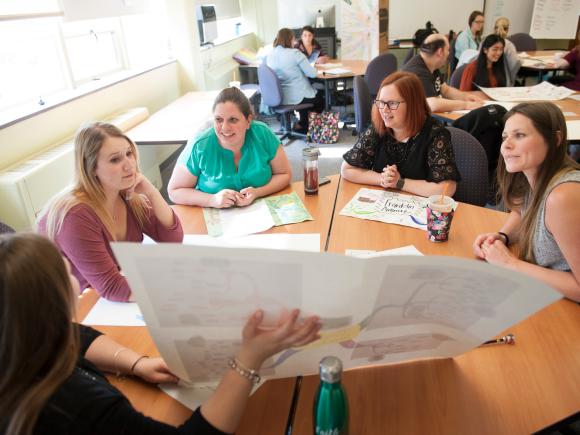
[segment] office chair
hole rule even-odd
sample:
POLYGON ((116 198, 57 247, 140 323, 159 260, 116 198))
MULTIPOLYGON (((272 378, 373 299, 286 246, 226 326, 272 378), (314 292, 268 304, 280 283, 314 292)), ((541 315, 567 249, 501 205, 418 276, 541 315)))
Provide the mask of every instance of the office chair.
POLYGON ((0 234, 13 233, 16 231, 13 228, 1 221, 0 222, 0 234))
POLYGON ((369 90, 366 82, 362 76, 355 76, 353 80, 354 98, 354 106, 356 130, 359 136, 366 130, 371 121, 371 116, 372 102, 369 90))
POLYGON ((397 71, 397 59, 392 53, 385 53, 376 57, 368 64, 364 78, 367 83, 370 94, 372 98, 375 98, 378 92, 380 84, 384 78, 392 73, 397 71))
POLYGON ((517 52, 526 51, 537 51, 537 45, 535 39, 526 33, 517 33, 507 37, 513 43, 515 47, 517 52))
POLYGON ((453 71, 450 78, 449 85, 454 88, 459 89, 460 87, 462 77, 464 69, 465 69, 468 64, 463 64, 463 65, 453 71))
MULTIPOLYGON (((313 103, 306 103, 291 105, 282 105, 283 93, 279 78, 274 71, 263 62, 258 68, 258 79, 262 100, 265 104, 271 108, 276 114, 280 115, 281 130, 275 134, 281 135, 280 139, 284 146, 294 139, 305 139, 307 135, 292 131, 291 118, 292 113, 296 110, 308 109, 313 107, 313 103), (287 138, 290 139, 285 143, 282 141, 287 138)), ((307 120, 301 120, 301 122, 307 122, 307 120)))
POLYGON ((415 56, 415 47, 410 47, 407 52, 403 60, 402 64, 403 66, 415 56))
POLYGON ((483 206, 487 203, 488 181, 488 163, 486 154, 483 148, 477 140, 472 135, 465 131, 454 127, 446 127, 449 131, 451 135, 451 140, 455 156, 457 167, 461 176, 461 181, 457 183, 457 187, 454 198, 459 201, 479 206, 483 206))

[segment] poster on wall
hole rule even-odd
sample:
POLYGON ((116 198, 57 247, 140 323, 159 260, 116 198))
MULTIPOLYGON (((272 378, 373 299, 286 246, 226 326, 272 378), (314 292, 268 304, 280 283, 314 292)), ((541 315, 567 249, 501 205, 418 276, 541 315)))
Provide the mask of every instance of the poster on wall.
POLYGON ((370 60, 379 54, 379 29, 378 0, 360 0, 355 2, 344 2, 341 8, 342 29, 341 40, 341 59, 370 60))
POLYGON ((580 0, 535 0, 530 29, 531 36, 537 39, 574 39, 576 36, 576 31, 578 19, 578 13, 580 10, 580 0))

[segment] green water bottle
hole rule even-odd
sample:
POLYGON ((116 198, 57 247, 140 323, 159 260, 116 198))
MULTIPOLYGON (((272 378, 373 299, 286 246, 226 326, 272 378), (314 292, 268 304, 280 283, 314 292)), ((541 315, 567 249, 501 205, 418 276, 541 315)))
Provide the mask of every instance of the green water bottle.
POLYGON ((342 369, 342 363, 337 357, 331 356, 327 356, 320 361, 319 367, 321 379, 314 402, 313 417, 314 431, 315 435, 348 435, 348 402, 346 394, 341 383, 342 369))

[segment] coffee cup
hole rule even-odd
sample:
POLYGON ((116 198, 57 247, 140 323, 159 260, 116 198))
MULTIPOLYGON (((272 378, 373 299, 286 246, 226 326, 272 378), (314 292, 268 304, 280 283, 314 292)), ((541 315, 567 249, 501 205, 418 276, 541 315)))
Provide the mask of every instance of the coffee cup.
POLYGON ((427 213, 427 236, 430 241, 435 242, 444 242, 448 240, 450 228, 456 206, 456 202, 451 197, 439 195, 433 195, 428 198, 426 213, 427 213))

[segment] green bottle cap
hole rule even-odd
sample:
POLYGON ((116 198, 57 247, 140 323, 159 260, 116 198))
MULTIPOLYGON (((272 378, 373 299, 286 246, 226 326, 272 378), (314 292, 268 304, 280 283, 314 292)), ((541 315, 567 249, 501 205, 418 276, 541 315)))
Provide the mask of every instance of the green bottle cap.
POLYGON ((331 383, 335 383, 341 381, 342 367, 342 363, 340 359, 336 357, 332 356, 326 356, 320 361, 319 365, 320 377, 323 382, 331 383))

